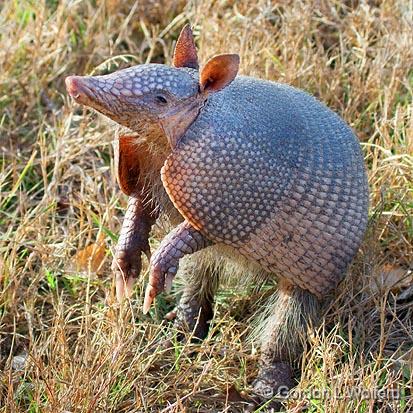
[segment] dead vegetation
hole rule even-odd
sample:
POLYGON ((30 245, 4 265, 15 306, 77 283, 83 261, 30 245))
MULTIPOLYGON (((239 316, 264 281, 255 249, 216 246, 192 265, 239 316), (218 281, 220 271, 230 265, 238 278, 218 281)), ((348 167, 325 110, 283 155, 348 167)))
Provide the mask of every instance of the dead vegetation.
POLYGON ((219 293, 213 329, 203 345, 175 345, 173 353, 154 349, 166 330, 161 318, 173 306, 174 294, 163 296, 149 316, 141 316, 142 285, 137 287, 134 299, 122 309, 114 301, 110 262, 126 200, 115 184, 111 146, 112 134, 106 123, 70 102, 64 90, 64 77, 70 74, 103 73, 119 67, 146 62, 169 62, 174 42, 184 22, 192 21, 202 61, 218 52, 240 52, 242 73, 289 83, 308 90, 342 115, 356 130, 363 144, 371 191, 370 229, 360 252, 336 298, 326 311, 326 322, 312 338, 312 348, 305 354, 295 398, 285 404, 288 411, 331 412, 412 412, 411 390, 413 385, 413 291, 412 284, 413 240, 413 10, 410 1, 295 1, 243 0, 191 1, 169 0, 121 1, 3 1, 0 14, 0 145, 1 151, 0 168, 0 412, 139 412, 230 411, 236 408, 229 402, 245 390, 256 372, 257 350, 245 339, 251 327, 240 310, 253 307, 259 297, 229 287, 219 293), (398 394, 398 398, 372 397, 362 392, 367 390, 398 394))

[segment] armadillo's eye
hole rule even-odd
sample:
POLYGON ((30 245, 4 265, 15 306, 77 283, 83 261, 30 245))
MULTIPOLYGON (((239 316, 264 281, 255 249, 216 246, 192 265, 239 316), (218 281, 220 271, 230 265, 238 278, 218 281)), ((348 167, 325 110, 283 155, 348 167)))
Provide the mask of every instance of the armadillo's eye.
POLYGON ((156 98, 157 103, 161 104, 162 105, 166 105, 167 103, 167 101, 165 97, 161 95, 157 95, 156 98))

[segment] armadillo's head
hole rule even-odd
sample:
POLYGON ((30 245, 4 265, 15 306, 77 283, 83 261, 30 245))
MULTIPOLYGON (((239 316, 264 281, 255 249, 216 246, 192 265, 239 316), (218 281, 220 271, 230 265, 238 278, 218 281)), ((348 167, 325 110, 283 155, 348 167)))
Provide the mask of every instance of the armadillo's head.
POLYGON ((239 59, 238 55, 222 55, 212 58, 205 66, 202 71, 198 72, 198 61, 194 41, 190 27, 186 26, 182 31, 177 43, 174 55, 173 67, 159 64, 148 64, 135 66, 102 76, 71 76, 65 79, 68 92, 78 103, 91 107, 119 124, 140 133, 147 126, 158 126, 165 134, 172 148, 195 119, 210 94, 222 89, 232 82, 238 71, 239 59))

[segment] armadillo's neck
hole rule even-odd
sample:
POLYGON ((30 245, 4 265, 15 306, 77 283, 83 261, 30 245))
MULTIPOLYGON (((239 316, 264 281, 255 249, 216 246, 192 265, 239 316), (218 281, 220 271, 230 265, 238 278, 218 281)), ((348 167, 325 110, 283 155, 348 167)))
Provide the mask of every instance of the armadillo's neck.
POLYGON ((116 132, 116 136, 127 135, 136 135, 136 150, 143 146, 149 151, 150 158, 158 160, 162 165, 170 153, 171 149, 168 140, 162 127, 157 122, 146 122, 142 121, 134 124, 133 128, 126 128, 119 126, 116 132))
MULTIPOLYGON (((141 196, 145 199, 157 200, 160 215, 165 216, 172 222, 178 223, 180 216, 174 208, 165 191, 161 179, 161 175, 160 171, 171 151, 171 148, 163 130, 155 125, 146 125, 142 124, 140 128, 134 128, 132 129, 119 126, 116 132, 116 139, 120 139, 123 136, 128 136, 129 145, 128 148, 128 154, 125 154, 135 167, 138 163, 138 169, 139 177, 132 177, 131 181, 138 179, 143 192, 141 196)), ((135 173, 134 169, 132 168, 125 173, 135 173)), ((121 157, 122 153, 117 156, 121 157)))

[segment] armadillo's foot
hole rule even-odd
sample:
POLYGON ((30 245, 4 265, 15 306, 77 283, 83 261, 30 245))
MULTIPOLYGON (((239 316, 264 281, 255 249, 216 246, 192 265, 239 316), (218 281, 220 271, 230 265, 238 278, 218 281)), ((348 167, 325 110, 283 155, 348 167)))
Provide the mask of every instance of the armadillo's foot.
POLYGON ((185 291, 181 298, 177 308, 177 316, 175 320, 174 325, 181 333, 179 337, 183 339, 184 337, 184 333, 189 333, 194 340, 202 340, 207 336, 209 329, 209 322, 213 316, 213 311, 212 302, 208 300, 200 301, 198 296, 192 295, 190 291, 185 291))
POLYGON ((149 310, 154 298, 161 292, 165 290, 169 292, 171 288, 173 280, 177 272, 179 259, 175 257, 172 248, 172 254, 168 254, 171 248, 167 248, 164 256, 162 250, 158 250, 157 254, 155 254, 153 262, 151 264, 150 280, 145 293, 143 308, 143 313, 146 314, 149 310))
POLYGON ((196 342, 203 339, 207 336, 213 314, 214 297, 219 284, 219 272, 216 267, 212 266, 210 260, 202 254, 198 254, 182 261, 180 268, 180 276, 185 285, 178 303, 175 309, 166 315, 165 318, 170 321, 174 320, 174 329, 169 333, 174 334, 174 338, 182 342, 189 338, 196 342))
POLYGON ((253 388, 253 398, 256 405, 265 404, 266 408, 278 411, 281 406, 281 401, 286 397, 288 392, 294 385, 292 368, 287 363, 281 362, 275 362, 270 365, 262 366, 259 371, 258 376, 252 384, 253 388))
POLYGON ((177 272, 180 259, 187 254, 191 254, 208 246, 212 243, 207 239, 197 230, 191 226, 188 222, 184 221, 165 238, 151 260, 149 283, 146 290, 143 308, 144 314, 148 312, 152 302, 156 295, 164 290, 169 291, 172 285, 172 282, 177 272))
POLYGON ((139 277, 142 266, 140 254, 133 253, 132 255, 129 251, 119 250, 113 260, 111 268, 114 273, 117 299, 120 300, 125 296, 130 297, 132 293, 134 281, 139 277))
POLYGON ((174 324, 175 331, 171 333, 170 338, 165 339, 162 343, 162 348, 167 349, 173 348, 174 340, 183 343, 190 337, 192 342, 196 343, 203 339, 207 336, 209 329, 209 322, 212 318, 213 312, 212 302, 201 304, 199 300, 194 297, 190 298, 184 293, 177 307, 165 316, 165 319, 170 320, 174 319, 174 324), (174 338, 172 340, 172 334, 174 338))

